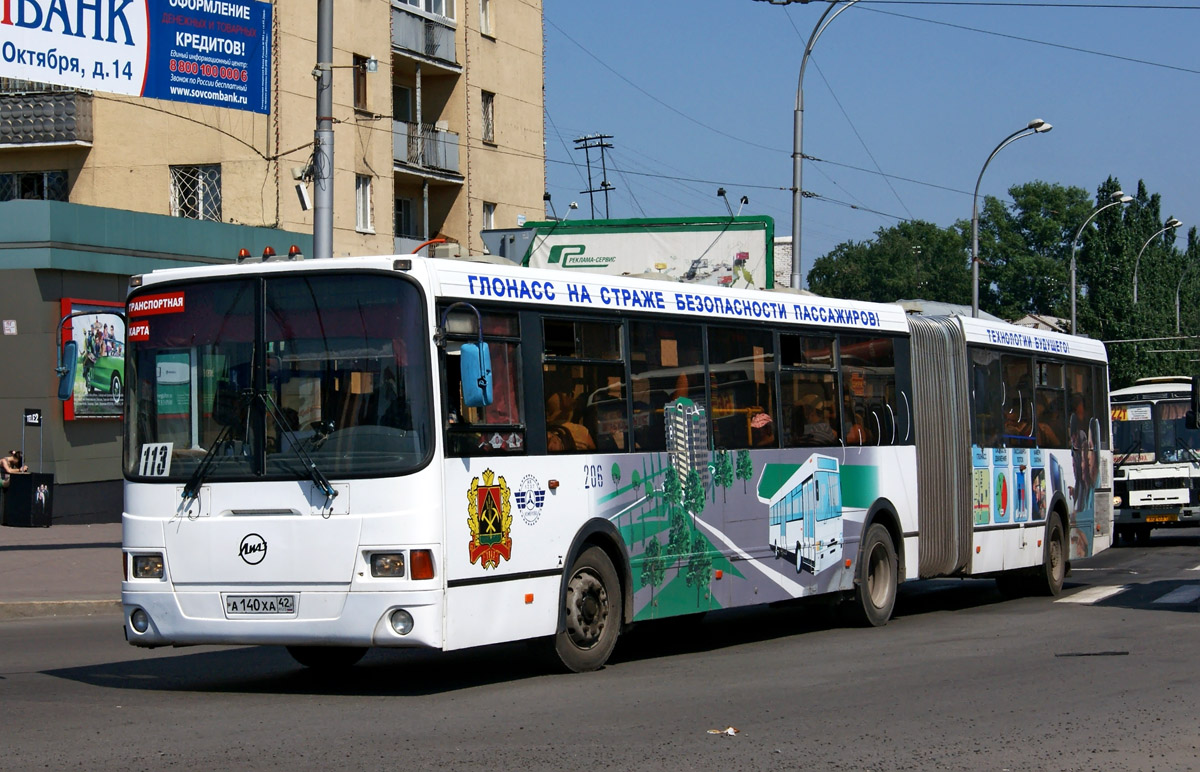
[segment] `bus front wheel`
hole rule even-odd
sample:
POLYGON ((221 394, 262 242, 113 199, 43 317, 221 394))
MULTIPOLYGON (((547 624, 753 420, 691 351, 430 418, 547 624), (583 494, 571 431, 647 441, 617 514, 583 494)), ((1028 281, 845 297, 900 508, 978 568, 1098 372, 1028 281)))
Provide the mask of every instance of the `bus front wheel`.
POLYGON ((1057 596, 1061 594, 1065 578, 1067 559, 1066 539, 1061 519, 1054 517, 1047 526, 1044 542, 1043 565, 1036 572, 1031 588, 1037 595, 1057 596))
POLYGON ((622 594, 617 572, 607 554, 600 547, 592 546, 585 550, 573 564, 565 589, 563 601, 564 618, 562 630, 555 635, 555 652, 562 665, 572 672, 584 672, 596 670, 604 665, 616 644, 622 620, 622 594))
POLYGON ((861 544, 854 595, 853 613, 859 623, 869 626, 883 626, 890 620, 898 590, 898 562, 894 545, 886 528, 882 524, 876 523, 869 527, 861 544))
POLYGON ((304 646, 287 646, 288 653, 300 664, 313 670, 330 671, 348 668, 356 664, 368 652, 366 647, 304 646))

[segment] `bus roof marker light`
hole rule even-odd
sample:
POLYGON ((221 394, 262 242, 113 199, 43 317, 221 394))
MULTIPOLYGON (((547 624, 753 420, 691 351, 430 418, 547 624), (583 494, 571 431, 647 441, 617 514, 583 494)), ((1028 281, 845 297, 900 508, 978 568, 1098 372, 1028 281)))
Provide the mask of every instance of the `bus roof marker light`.
POLYGON ((303 260, 304 256, 299 247, 293 244, 289 248, 287 255, 287 260, 303 260))
POLYGON ((236 257, 236 262, 240 264, 248 260, 250 256, 249 250, 245 248, 240 248, 236 257))
POLYGON ((265 262, 275 257, 276 253, 272 246, 266 246, 263 250, 262 257, 262 261, 265 262))
POLYGON ((412 267, 412 260, 407 258, 393 260, 393 270, 409 272, 412 267))

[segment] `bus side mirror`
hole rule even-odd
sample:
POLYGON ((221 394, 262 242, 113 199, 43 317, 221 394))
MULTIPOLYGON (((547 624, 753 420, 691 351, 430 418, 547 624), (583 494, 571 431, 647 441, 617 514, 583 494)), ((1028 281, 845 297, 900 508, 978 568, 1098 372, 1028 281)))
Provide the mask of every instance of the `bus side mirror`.
POLYGON ((492 404, 492 370, 488 343, 483 341, 462 343, 460 349, 460 364, 463 399, 464 407, 483 407, 492 404))
POLYGON ((58 400, 65 401, 72 399, 78 359, 78 344, 74 339, 66 341, 61 352, 62 360, 56 370, 59 379, 58 390, 58 400))

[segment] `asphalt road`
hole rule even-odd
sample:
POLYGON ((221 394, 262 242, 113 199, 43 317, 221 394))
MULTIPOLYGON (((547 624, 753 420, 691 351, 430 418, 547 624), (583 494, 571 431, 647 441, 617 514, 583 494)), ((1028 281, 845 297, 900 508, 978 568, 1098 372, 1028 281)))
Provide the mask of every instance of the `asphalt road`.
POLYGON ((267 647, 139 650, 123 643, 118 615, 0 622, 0 769, 487 769, 491 770, 720 769, 1182 770, 1200 768, 1200 678, 1195 663, 1200 617, 1200 537, 1157 532, 1148 547, 1115 549, 1075 566, 1063 599, 1004 599, 988 580, 944 580, 904 586, 893 622, 881 629, 842 628, 836 614, 819 605, 710 614, 703 622, 643 626, 624 639, 606 669, 585 675, 549 674, 523 644, 444 654, 376 650, 343 676, 324 677, 298 667, 283 650, 267 647))

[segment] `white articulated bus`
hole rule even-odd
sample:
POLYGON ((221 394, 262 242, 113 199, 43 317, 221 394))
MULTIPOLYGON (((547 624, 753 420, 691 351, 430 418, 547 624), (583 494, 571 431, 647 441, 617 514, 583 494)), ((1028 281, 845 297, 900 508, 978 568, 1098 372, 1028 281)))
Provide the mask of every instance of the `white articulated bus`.
POLYGON ((869 625, 887 623, 900 582, 934 576, 995 576, 1005 590, 1058 594, 1070 559, 1089 556, 1109 545, 1112 515, 1106 355, 1099 342, 961 317, 909 317, 896 305, 409 256, 280 260, 159 271, 134 278, 126 307, 124 582, 125 633, 131 645, 280 644, 310 666, 352 665, 370 646, 457 649, 520 639, 544 639, 563 666, 579 672, 604 665, 623 627, 645 620, 838 592, 869 625), (770 507, 802 482, 811 458, 819 468, 823 511, 807 536, 778 538, 770 507))
POLYGON ((1200 430, 1188 425, 1188 412, 1192 408, 1193 378, 1177 376, 1140 378, 1133 386, 1113 391, 1111 397, 1114 459, 1115 539, 1145 543, 1153 528, 1200 526, 1200 430))

